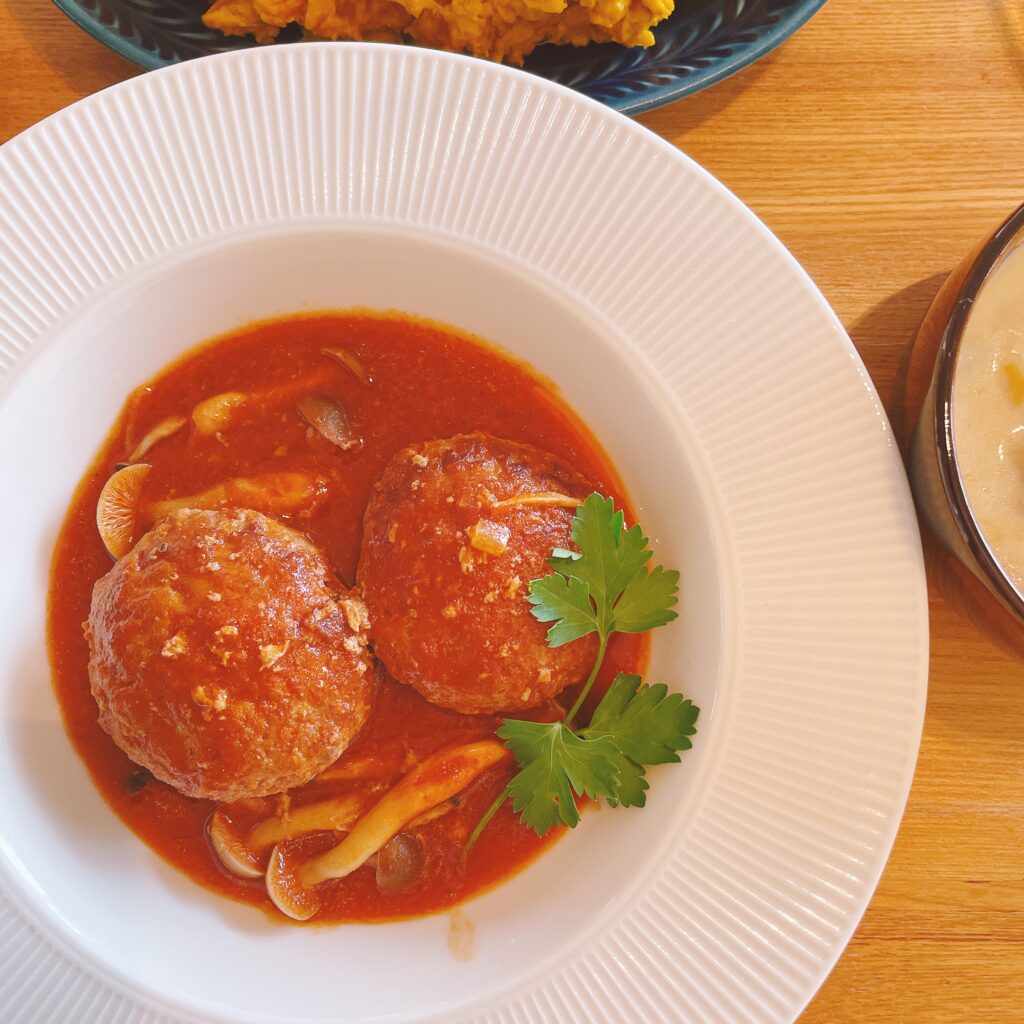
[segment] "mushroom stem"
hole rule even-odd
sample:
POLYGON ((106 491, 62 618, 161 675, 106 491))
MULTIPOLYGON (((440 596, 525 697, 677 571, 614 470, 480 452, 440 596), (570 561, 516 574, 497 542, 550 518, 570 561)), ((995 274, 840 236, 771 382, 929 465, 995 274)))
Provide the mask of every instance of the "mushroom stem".
POLYGON ((408 823, 406 828, 411 829, 416 829, 429 823, 447 814, 457 806, 457 802, 450 798, 431 809, 418 816, 408 823))
POLYGON ((325 853, 298 864, 279 846, 272 852, 266 878, 268 894, 282 912, 298 920, 307 920, 319 910, 319 900, 311 890, 324 881, 346 877, 361 866, 398 832, 419 817, 463 790, 484 771, 511 757, 509 750, 497 740, 484 740, 442 750, 428 758, 405 776, 361 819, 343 841, 325 853))
POLYGON ((321 831, 344 831, 350 827, 365 807, 367 799, 362 793, 349 793, 344 795, 301 807, 281 816, 273 816, 258 823, 245 835, 240 834, 226 815, 219 809, 211 816, 208 827, 211 844, 224 867, 230 872, 240 877, 250 878, 263 876, 266 867, 264 855, 269 848, 280 842, 321 831))
POLYGON ((349 829, 365 807, 366 799, 362 793, 348 793, 343 795, 293 809, 285 817, 271 817, 254 826, 247 837, 247 844, 255 853, 261 853, 279 842, 318 831, 341 831, 349 829))
POLYGON ((155 444, 179 431, 187 423, 187 418, 183 416, 170 416, 163 420, 151 429, 136 446, 128 458, 129 463, 138 462, 155 444))
POLYGON ((229 507, 243 507, 270 514, 290 514, 314 508, 321 503, 325 495, 323 483, 318 477, 302 472, 277 472, 230 479, 197 494, 154 502, 146 509, 152 519, 158 519, 185 508, 214 509, 229 507))
POLYGON ((399 765, 397 761, 388 762, 377 756, 367 755, 367 756, 349 759, 345 764, 336 764, 326 769, 318 775, 314 781, 318 783, 328 782, 351 781, 398 773, 399 765))
POLYGON ((210 435, 229 428, 248 414, 250 410, 263 411, 292 402, 303 395, 320 390, 330 384, 337 376, 328 368, 323 368, 271 387, 252 392, 222 392, 201 400, 193 409, 192 418, 198 433, 202 435, 210 435))
POLYGON ((193 408, 192 417, 197 433, 204 435, 214 434, 230 425, 233 420, 237 418, 237 412, 249 404, 250 396, 241 392, 223 392, 202 400, 193 408))
POLYGON ((324 389, 337 379, 337 375, 328 368, 314 370, 303 376, 255 393, 252 397, 265 408, 289 404, 303 395, 324 389))
POLYGON ((311 886, 332 878, 343 878, 359 867, 388 840, 410 822, 450 797, 460 792, 482 772, 510 756, 508 749, 496 740, 486 740, 443 750, 427 759, 395 785, 356 826, 338 846, 308 862, 299 869, 300 877, 304 885, 311 886))
POLYGON ((576 509, 582 504, 582 499, 574 498, 558 492, 534 492, 520 495, 493 503, 491 507, 496 508, 502 508, 516 506, 543 506, 562 507, 576 509))

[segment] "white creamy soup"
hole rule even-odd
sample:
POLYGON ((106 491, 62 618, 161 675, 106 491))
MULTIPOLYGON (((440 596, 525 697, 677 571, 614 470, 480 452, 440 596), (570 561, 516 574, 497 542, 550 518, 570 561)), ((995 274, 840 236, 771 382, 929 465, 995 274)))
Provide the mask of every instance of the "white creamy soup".
POLYGON ((1024 595, 1024 246, 1013 251, 983 284, 966 324, 954 373, 952 416, 954 447, 965 492, 978 525, 990 549, 1016 587, 1024 595))

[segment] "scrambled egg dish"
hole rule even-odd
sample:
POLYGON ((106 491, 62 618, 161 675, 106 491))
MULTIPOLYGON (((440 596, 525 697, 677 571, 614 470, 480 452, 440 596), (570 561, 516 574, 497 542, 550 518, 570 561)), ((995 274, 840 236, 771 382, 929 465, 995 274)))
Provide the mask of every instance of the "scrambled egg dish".
POLYGON ((205 24, 228 35, 251 35, 259 42, 271 42, 281 29, 294 21, 301 25, 308 36, 316 38, 391 41, 406 39, 425 46, 469 53, 479 57, 519 64, 540 43, 583 45, 592 42, 613 42, 628 46, 650 46, 654 41, 651 29, 673 12, 674 0, 216 0, 203 18, 205 24))

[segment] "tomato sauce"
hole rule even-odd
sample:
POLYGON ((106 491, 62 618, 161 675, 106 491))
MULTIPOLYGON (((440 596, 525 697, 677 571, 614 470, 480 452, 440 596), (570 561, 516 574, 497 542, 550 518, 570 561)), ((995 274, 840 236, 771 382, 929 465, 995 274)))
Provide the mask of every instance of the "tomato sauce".
MULTIPOLYGON (((152 467, 145 488, 151 500, 190 495, 235 476, 297 471, 313 473, 327 481, 327 498, 309 518, 286 519, 322 549, 345 584, 354 582, 364 512, 372 485, 393 453, 413 443, 477 430, 538 446, 566 459, 599 490, 632 515, 619 478, 594 439, 548 384, 524 366, 477 340, 438 325, 405 317, 355 313, 300 316, 259 323, 200 346, 133 393, 74 497, 55 549, 50 587, 49 638, 54 684, 70 737, 104 797, 124 822, 158 854, 210 890, 268 909, 276 919, 285 920, 269 902, 262 879, 240 879, 224 870, 208 843, 206 825, 217 804, 183 796, 131 762, 100 727, 87 673, 88 651, 83 632, 94 584, 112 564, 95 528, 96 502, 105 481, 152 427, 169 416, 187 416, 198 402, 223 391, 258 392, 267 396, 220 432, 203 436, 188 426, 155 445, 144 457, 152 467), (311 390, 339 398, 363 444, 343 452, 311 435, 294 402, 309 381, 311 390), (341 348, 354 356, 373 380, 367 383, 323 355, 324 347, 341 348)), ((504 763, 481 775, 445 814, 416 828, 426 859, 414 883, 401 891, 381 892, 370 866, 321 886, 320 922, 387 920, 448 908, 522 868, 563 830, 540 837, 519 822, 506 802, 467 857, 462 853, 466 837, 514 772, 504 763)), ((270 815, 361 787, 372 802, 411 766, 446 746, 492 736, 501 717, 464 715, 432 705, 377 666, 377 692, 369 721, 347 752, 323 777, 285 795, 225 808, 241 830, 270 815), (360 777, 359 766, 370 759, 377 767, 371 777, 360 777)), ((595 692, 601 693, 618 671, 642 671, 647 653, 646 636, 614 636, 595 692)), ((338 842, 338 834, 319 834, 298 841, 313 851, 338 842)), ((549 705, 515 717, 545 717, 558 711, 549 705)))

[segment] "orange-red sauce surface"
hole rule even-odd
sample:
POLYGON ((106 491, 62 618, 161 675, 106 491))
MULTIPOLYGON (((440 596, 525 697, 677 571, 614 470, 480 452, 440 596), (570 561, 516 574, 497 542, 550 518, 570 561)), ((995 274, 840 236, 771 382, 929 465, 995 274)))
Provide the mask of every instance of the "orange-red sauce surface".
MULTIPOLYGON (((96 531, 95 508, 104 481, 154 424, 173 414, 188 415, 199 400, 226 391, 302 390, 304 378, 316 379, 312 390, 342 400, 363 445, 343 453, 309 435, 292 397, 260 403, 217 436, 200 436, 188 427, 156 445, 144 458, 153 467, 144 490, 149 500, 188 495, 233 476, 296 470, 315 473, 328 480, 328 499, 311 518, 289 520, 324 551, 343 581, 354 581, 363 514, 372 485, 391 456, 410 443, 478 430, 535 445, 568 459, 594 486, 630 511, 616 474, 594 442, 547 385, 517 363, 469 337, 409 318, 353 314, 305 316, 261 323, 211 342, 186 356, 130 397, 108 440, 75 495, 57 545, 52 568, 49 623, 53 673, 68 732, 104 796, 129 827, 161 855, 201 884, 229 896, 272 909, 261 879, 241 880, 223 870, 207 844, 205 825, 216 804, 184 797, 135 766, 100 728, 87 674, 88 652, 82 631, 94 584, 112 564, 96 531), (321 354, 324 347, 341 347, 356 356, 373 380, 367 385, 321 354)), ((476 780, 451 812, 418 828, 428 857, 415 884, 402 892, 380 893, 371 867, 323 886, 320 921, 377 920, 422 914, 450 906, 518 870, 557 835, 540 838, 517 821, 507 803, 484 832, 468 858, 461 856, 465 837, 513 773, 501 765, 476 780)), ((379 669, 379 684, 369 722, 335 768, 357 765, 369 755, 386 767, 371 778, 312 782, 287 796, 294 807, 358 785, 381 795, 409 765, 448 745, 493 735, 501 717, 465 715, 435 707, 379 669)), ((598 694, 619 670, 642 671, 647 638, 615 636, 597 690, 598 694)), ((242 829, 281 808, 279 797, 228 810, 242 829)), ((314 848, 332 844, 338 837, 321 835, 304 841, 314 848)))

